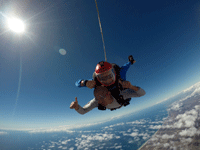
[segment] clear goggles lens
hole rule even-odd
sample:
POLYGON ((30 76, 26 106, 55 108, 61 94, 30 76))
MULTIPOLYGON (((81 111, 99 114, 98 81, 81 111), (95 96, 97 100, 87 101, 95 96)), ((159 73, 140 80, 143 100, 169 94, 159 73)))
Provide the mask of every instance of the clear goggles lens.
POLYGON ((113 69, 109 69, 111 70, 107 71, 104 73, 97 75, 97 77, 101 83, 106 84, 104 85, 108 85, 114 82, 115 82, 115 74, 113 69))

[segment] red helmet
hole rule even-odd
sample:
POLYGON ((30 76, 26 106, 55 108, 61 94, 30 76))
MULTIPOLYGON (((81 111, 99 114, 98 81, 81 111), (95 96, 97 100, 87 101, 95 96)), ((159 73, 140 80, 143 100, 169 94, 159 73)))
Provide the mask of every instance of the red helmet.
POLYGON ((98 63, 95 69, 95 73, 97 78, 99 82, 105 86, 108 86, 114 83, 115 83, 116 77, 114 70, 111 64, 107 62, 102 61, 98 63))
POLYGON ((111 69, 112 67, 112 65, 111 64, 107 62, 102 61, 98 63, 95 69, 95 73, 98 74, 105 72, 111 69))

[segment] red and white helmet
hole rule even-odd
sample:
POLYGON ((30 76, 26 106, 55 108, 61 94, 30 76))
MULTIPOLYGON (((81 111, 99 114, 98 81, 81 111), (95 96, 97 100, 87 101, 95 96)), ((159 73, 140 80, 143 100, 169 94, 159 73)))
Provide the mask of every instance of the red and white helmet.
POLYGON ((98 63, 95 69, 95 73, 97 78, 99 82, 105 86, 109 86, 115 83, 116 77, 116 75, 113 68, 111 64, 107 62, 102 61, 98 63))

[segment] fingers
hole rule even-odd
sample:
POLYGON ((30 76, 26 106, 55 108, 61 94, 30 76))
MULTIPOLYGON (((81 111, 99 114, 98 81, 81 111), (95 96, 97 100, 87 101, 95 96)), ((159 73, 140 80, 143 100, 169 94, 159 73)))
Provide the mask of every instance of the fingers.
POLYGON ((70 109, 74 109, 78 104, 77 97, 75 97, 75 101, 71 103, 70 108, 70 109))
POLYGON ((131 84, 129 81, 120 81, 119 79, 119 82, 122 86, 124 88, 130 88, 131 84))
POLYGON ((131 83, 128 81, 124 81, 123 84, 124 88, 130 88, 131 83))
POLYGON ((73 109, 74 107, 74 102, 72 102, 70 106, 70 109, 73 109))
POLYGON ((92 80, 93 81, 88 81, 86 84, 87 87, 91 89, 94 88, 95 84, 96 86, 96 82, 92 80))

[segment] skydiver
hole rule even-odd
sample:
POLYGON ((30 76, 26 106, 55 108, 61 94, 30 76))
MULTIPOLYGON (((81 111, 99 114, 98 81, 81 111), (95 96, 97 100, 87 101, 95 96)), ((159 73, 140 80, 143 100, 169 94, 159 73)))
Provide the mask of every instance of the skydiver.
MULTIPOLYGON (((126 77, 126 73, 130 66, 132 64, 136 62, 133 58, 131 54, 128 58, 129 58, 129 62, 120 68, 119 66, 115 64, 111 64, 107 62, 102 61, 97 64, 95 71, 93 74, 93 79, 92 81, 84 80, 79 80, 78 83, 80 84, 75 84, 79 86, 77 87, 87 86, 87 85, 89 81, 90 83, 88 86, 90 88, 95 88, 99 86, 104 86, 110 91, 112 96, 116 99, 119 104, 128 105, 131 99, 131 98, 124 100, 120 94, 120 90, 121 92, 123 90, 122 83, 125 84, 126 77)), ((106 109, 103 105, 102 107, 99 103, 98 109, 100 110, 104 110, 106 109)), ((130 82, 127 82, 133 87, 135 87, 131 85, 130 82)))
POLYGON ((89 80, 85 80, 81 79, 76 82, 75 85, 78 87, 87 87, 91 89, 95 87, 95 86, 102 85, 107 87, 108 88, 115 83, 119 79, 125 81, 126 79, 126 74, 131 64, 132 66, 136 61, 134 60, 132 55, 128 56, 129 62, 125 64, 120 68, 119 66, 115 64, 111 64, 107 62, 103 62, 103 61, 98 63, 96 67, 95 72, 93 74, 93 79, 89 80), (103 67, 101 66, 104 65, 103 67))
MULTIPOLYGON (((75 101, 71 103, 70 107, 71 109, 75 109, 78 113, 83 115, 84 114, 99 106, 100 105, 106 108, 107 109, 113 110, 121 108, 122 106, 126 106, 122 103, 120 104, 111 94, 111 93, 106 87, 102 86, 97 86, 94 91, 94 94, 95 98, 93 99, 83 107, 82 107, 78 104, 77 97, 75 97, 75 101)), ((122 94, 122 99, 128 99, 132 97, 139 97, 145 95, 145 91, 142 88, 138 87, 131 86, 131 84, 123 84, 124 88, 128 88, 120 92, 121 96, 122 94)))
MULTIPOLYGON (((111 108, 111 110, 118 108, 120 106, 124 106, 128 105, 130 100, 131 100, 131 97, 136 97, 143 96, 145 93, 145 91, 138 87, 131 85, 131 83, 127 81, 125 81, 126 79, 126 73, 131 64, 135 63, 135 61, 132 56, 129 56, 129 63, 127 63, 123 66, 121 68, 118 66, 114 64, 112 65, 109 63, 105 62, 101 62, 98 64, 97 65, 94 73, 93 76, 94 81, 90 81, 84 80, 83 79, 84 85, 81 85, 82 80, 80 80, 75 84, 79 87, 86 86, 90 88, 96 87, 95 88, 95 89, 100 86, 105 86, 108 90, 111 96, 116 100, 118 105, 111 108), (122 95, 120 93, 121 91, 130 93, 127 99, 124 99, 122 95), (92 83, 89 86, 88 84, 87 86, 88 82, 92 83), (125 89, 129 89, 125 91, 125 89)), ((99 110, 105 110, 106 108, 106 106, 105 105, 101 105, 101 103, 98 103, 98 98, 97 100, 93 99, 92 101, 94 102, 90 104, 95 104, 95 108, 97 104, 99 110)), ((74 102, 72 102, 70 108, 77 108, 77 107, 76 102, 77 104, 77 100, 74 102), (75 106, 76 106, 76 107, 72 107, 75 106)), ((89 111, 87 110, 91 108, 93 109, 94 108, 93 105, 89 107, 90 108, 84 107, 84 110, 89 111)), ((108 109, 110 109, 109 106, 108 109)), ((81 106, 80 109, 82 108, 81 106)))
MULTIPOLYGON (((115 64, 111 64, 107 62, 102 61, 97 64, 95 71, 93 74, 93 80, 90 81, 86 80, 80 80, 76 82, 76 86, 81 87, 87 86, 87 87, 91 88, 95 88, 99 86, 104 86, 110 91, 112 96, 116 99, 118 103, 125 105, 128 105, 131 99, 124 100, 121 98, 120 91, 122 91, 123 90, 122 83, 125 84, 126 77, 126 73, 130 66, 132 64, 136 62, 133 58, 131 54, 128 58, 129 58, 129 62, 120 68, 119 66, 115 64)), ((100 105, 98 107, 99 110, 105 110, 105 107, 104 107, 100 105)), ((127 83, 133 88, 134 86, 130 84, 130 82, 127 83)), ((137 88, 134 89, 137 90, 137 88)))

